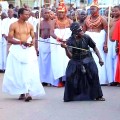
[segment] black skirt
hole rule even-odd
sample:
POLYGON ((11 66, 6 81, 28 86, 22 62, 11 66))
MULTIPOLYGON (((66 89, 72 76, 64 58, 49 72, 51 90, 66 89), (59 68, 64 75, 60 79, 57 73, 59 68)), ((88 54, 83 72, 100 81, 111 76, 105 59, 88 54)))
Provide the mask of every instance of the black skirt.
POLYGON ((99 81, 98 70, 95 62, 93 58, 92 57, 88 57, 90 58, 85 59, 85 61, 71 59, 68 64, 66 71, 66 80, 65 85, 64 98, 64 102, 72 101, 87 100, 92 100, 96 98, 102 97, 103 96, 101 88, 99 81))

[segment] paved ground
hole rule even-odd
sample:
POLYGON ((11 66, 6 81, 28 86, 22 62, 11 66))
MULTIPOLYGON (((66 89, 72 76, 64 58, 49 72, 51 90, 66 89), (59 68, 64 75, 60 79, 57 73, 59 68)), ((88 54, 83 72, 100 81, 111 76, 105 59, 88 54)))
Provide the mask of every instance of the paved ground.
MULTIPOLYGON (((17 97, 19 96, 12 96, 4 94, 0 89, 0 120, 120 120, 120 87, 111 87, 106 86, 102 87, 104 95, 107 101, 103 102, 84 101, 74 102, 64 103, 62 100, 63 96, 64 88, 46 87, 45 88, 46 92, 46 96, 43 99, 39 100, 32 100, 31 102, 27 103, 26 102, 17 100, 17 97)), ((1 90, 3 74, 0 73, 0 88, 1 90)))

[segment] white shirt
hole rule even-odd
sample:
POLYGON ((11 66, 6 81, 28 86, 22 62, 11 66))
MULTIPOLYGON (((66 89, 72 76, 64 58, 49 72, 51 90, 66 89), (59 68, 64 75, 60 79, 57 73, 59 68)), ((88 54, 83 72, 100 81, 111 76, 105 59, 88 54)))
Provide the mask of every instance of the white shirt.
POLYGON ((2 24, 2 34, 6 34, 4 35, 8 36, 10 25, 18 20, 17 18, 13 18, 12 16, 11 20, 8 16, 8 18, 3 19, 2 24))

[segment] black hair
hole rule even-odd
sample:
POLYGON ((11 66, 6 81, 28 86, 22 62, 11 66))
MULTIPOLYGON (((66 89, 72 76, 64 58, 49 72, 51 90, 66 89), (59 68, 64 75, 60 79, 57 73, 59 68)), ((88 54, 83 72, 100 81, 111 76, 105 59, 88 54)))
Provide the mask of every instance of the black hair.
POLYGON ((116 5, 118 6, 114 6, 113 8, 118 8, 120 11, 120 5, 116 5))
POLYGON ((13 9, 14 8, 13 4, 9 4, 8 8, 9 6, 9 9, 13 9))
POLYGON ((25 12, 23 11, 30 11, 28 9, 24 8, 20 8, 18 11, 18 17, 21 17, 19 16, 25 12))

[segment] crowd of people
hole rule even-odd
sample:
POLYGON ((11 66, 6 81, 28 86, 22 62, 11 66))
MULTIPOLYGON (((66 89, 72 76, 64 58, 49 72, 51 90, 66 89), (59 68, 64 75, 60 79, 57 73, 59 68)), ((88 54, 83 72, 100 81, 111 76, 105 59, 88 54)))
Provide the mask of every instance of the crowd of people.
POLYGON ((74 9, 71 7, 67 8, 64 2, 60 2, 58 8, 42 8, 40 12, 37 8, 32 10, 28 5, 24 4, 22 8, 19 8, 19 6, 14 7, 9 5, 9 8, 7 12, 2 12, 2 6, 0 6, 0 50, 0 70, 5 71, 3 82, 2 91, 12 94, 20 94, 19 100, 23 99, 26 101, 30 101, 35 96, 40 96, 46 94, 43 87, 44 85, 57 87, 61 87, 65 86, 64 101, 66 102, 76 100, 86 99, 99 100, 104 101, 103 94, 101 89, 101 85, 120 86, 119 67, 119 34, 120 6, 115 6, 111 9, 109 17, 109 8, 106 9, 104 15, 99 15, 99 7, 98 3, 93 2, 90 7, 90 16, 85 9, 81 10, 74 9), (41 13, 39 16, 39 12, 41 13))

